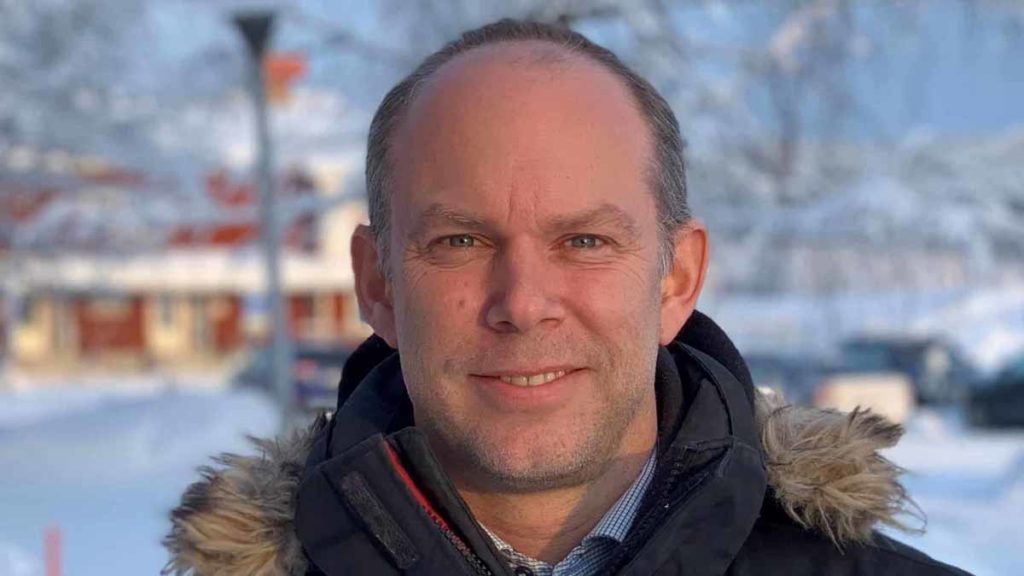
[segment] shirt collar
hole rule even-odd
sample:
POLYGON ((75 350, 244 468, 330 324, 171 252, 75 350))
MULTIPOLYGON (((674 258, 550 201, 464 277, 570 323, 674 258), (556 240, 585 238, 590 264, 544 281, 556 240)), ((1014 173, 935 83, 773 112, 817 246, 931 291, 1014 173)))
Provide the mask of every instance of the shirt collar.
MULTIPOLYGON (((624 540, 639 510, 640 504, 652 480, 657 460, 656 456, 657 450, 652 448, 651 453, 640 473, 629 488, 604 515, 601 519, 582 541, 580 545, 585 545, 594 540, 610 539, 619 544, 624 540)), ((514 549, 486 527, 481 525, 484 530, 493 541, 498 549, 506 554, 513 553, 520 555, 514 549)))
POLYGON ((639 475, 630 487, 608 511, 583 541, 603 537, 610 538, 620 543, 624 540, 632 525, 644 496, 652 480, 656 464, 656 450, 652 450, 650 455, 639 475))

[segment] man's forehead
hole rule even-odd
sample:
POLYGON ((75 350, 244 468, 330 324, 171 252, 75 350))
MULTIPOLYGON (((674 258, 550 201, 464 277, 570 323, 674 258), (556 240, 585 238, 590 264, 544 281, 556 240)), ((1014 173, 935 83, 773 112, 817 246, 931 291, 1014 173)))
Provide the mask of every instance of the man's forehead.
POLYGON ((393 134, 391 151, 392 183, 398 220, 416 219, 430 204, 438 203, 484 214, 537 218, 585 211, 604 204, 626 204, 626 211, 633 211, 641 194, 640 205, 648 204, 649 131, 626 85, 601 65, 548 42, 513 42, 473 49, 437 71, 432 81, 411 101, 406 117, 393 134), (516 210, 527 205, 538 209, 516 210))
POLYGON ((455 56, 432 73, 414 92, 406 114, 407 118, 400 122, 399 129, 411 117, 415 120, 434 109, 437 103, 461 97, 465 105, 483 107, 492 105, 495 93, 509 99, 521 96, 530 87, 540 86, 547 89, 533 93, 551 92, 568 85, 582 86, 585 94, 577 95, 580 105, 592 105, 597 101, 615 101, 619 106, 618 114, 624 121, 643 122, 639 109, 626 83, 605 66, 590 57, 549 41, 537 40, 501 41, 474 48, 455 56))
MULTIPOLYGON (((586 132, 581 146, 599 138, 611 136, 645 157, 650 146, 649 129, 632 94, 624 82, 603 65, 563 47, 544 41, 516 41, 478 47, 457 56, 434 72, 413 95, 392 136, 392 151, 415 146, 416 155, 422 154, 421 144, 489 145, 517 131, 524 136, 520 149, 536 148, 539 134, 555 129, 567 134, 586 132)), ((401 163, 395 162, 392 168, 402 168, 401 163)))

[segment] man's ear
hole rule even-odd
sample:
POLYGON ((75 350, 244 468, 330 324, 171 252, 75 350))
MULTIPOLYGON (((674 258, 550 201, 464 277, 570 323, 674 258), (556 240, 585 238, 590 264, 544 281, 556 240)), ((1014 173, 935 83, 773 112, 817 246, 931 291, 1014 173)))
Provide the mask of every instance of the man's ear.
POLYGON ((662 279, 662 287, 660 341, 661 345, 669 344, 692 314, 703 286, 708 262, 708 240, 706 227, 699 220, 691 219, 674 236, 675 256, 670 268, 662 279))
POLYGON ((356 293, 361 317, 371 326, 375 333, 383 339, 393 348, 397 348, 397 343, 394 312, 389 281, 385 277, 378 263, 377 245, 372 231, 368 226, 359 224, 353 234, 350 248, 355 282, 356 293))

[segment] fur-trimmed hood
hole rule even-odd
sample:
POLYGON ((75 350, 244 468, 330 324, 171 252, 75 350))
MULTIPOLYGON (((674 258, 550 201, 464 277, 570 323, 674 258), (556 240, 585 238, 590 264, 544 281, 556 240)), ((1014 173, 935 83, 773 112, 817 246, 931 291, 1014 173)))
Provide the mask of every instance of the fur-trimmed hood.
MULTIPOLYGON (((874 527, 882 524, 903 529, 899 517, 915 510, 898 478, 902 471, 878 452, 895 444, 903 432, 901 427, 865 410, 846 414, 828 410, 784 405, 779 399, 758 394, 756 401, 761 441, 768 474, 771 497, 798 524, 827 536, 838 546, 871 540, 874 527)), ((189 487, 180 504, 172 513, 172 530, 163 543, 172 555, 164 574, 208 576, 260 576, 304 574, 306 562, 293 529, 295 496, 312 440, 327 422, 322 417, 308 429, 281 440, 253 440, 259 454, 248 456, 226 454, 215 458, 216 466, 201 468, 202 479, 189 487)))

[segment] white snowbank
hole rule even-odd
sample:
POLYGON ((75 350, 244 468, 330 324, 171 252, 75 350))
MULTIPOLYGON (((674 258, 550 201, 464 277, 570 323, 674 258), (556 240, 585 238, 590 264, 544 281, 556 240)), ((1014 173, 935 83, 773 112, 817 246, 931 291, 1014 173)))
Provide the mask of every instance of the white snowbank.
POLYGON ((0 543, 0 575, 9 576, 42 576, 43 570, 38 560, 23 550, 15 546, 7 544, 0 543))
POLYGON ((1024 431, 982 431, 963 428, 955 418, 922 410, 910 424, 907 436, 886 455, 909 471, 904 481, 916 502, 928 516, 925 534, 890 534, 938 559, 961 567, 978 576, 1002 576, 1024 573, 1024 554, 1020 547, 1020 536, 1024 531, 1024 431))
MULTIPOLYGON (((91 391, 65 405, 51 392, 0 397, 0 471, 0 542, 14 550, 9 566, 31 566, 23 560, 41 558, 43 535, 48 526, 57 525, 62 530, 64 567, 70 575, 157 574, 167 559, 159 542, 168 529, 167 513, 188 484, 196 479, 195 467, 208 463, 210 456, 223 451, 246 452, 251 450, 243 435, 271 435, 277 430, 278 415, 271 404, 259 394, 234 392, 159 392, 146 395, 91 391)), ((0 563, 0 575, 14 570, 0 563)))

